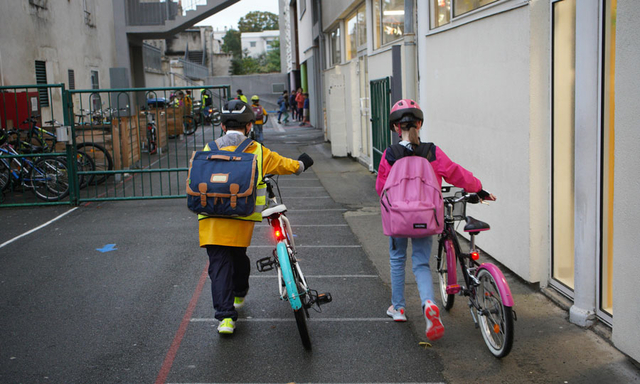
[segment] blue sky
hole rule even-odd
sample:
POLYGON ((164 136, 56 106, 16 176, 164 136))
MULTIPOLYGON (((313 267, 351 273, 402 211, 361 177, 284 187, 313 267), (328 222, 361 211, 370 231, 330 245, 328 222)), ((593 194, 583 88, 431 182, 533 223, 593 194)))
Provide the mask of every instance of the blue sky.
POLYGON ((237 3, 195 25, 211 25, 215 29, 224 30, 224 27, 237 29, 237 24, 240 18, 252 11, 267 11, 278 15, 278 0, 242 0, 237 3))

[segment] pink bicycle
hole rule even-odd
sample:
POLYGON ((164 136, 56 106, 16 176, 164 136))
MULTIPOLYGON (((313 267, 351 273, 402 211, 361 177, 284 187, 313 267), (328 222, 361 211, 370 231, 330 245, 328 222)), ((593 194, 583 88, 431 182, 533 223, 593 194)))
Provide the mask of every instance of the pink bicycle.
MULTIPOLYGON (((475 238, 479 233, 490 229, 490 225, 466 215, 466 203, 479 203, 480 199, 477 194, 459 190, 451 196, 444 197, 445 215, 445 224, 443 232, 439 236, 438 252, 436 260, 442 304, 447 311, 452 308, 456 294, 468 297, 468 304, 475 327, 480 329, 486 345, 495 357, 500 358, 507 356, 512 348, 514 336, 514 322, 517 318, 512 294, 503 274, 497 266, 491 263, 478 263, 479 253, 475 245, 475 238), (464 229, 470 236, 469 253, 463 253, 454 228, 455 221, 466 221, 464 229), (459 282, 456 264, 459 264, 463 280, 459 282)), ((451 187, 442 187, 443 194, 450 192, 451 187)))

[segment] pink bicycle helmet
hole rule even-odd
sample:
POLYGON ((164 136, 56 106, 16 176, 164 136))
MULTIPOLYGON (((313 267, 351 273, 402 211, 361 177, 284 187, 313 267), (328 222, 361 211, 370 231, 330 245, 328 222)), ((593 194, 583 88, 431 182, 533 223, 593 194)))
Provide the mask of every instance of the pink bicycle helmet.
POLYGON ((394 130, 393 125, 406 122, 418 121, 423 122, 424 118, 423 113, 418 104, 414 101, 410 99, 402 99, 395 103, 392 108, 389 119, 390 127, 392 131, 394 130))

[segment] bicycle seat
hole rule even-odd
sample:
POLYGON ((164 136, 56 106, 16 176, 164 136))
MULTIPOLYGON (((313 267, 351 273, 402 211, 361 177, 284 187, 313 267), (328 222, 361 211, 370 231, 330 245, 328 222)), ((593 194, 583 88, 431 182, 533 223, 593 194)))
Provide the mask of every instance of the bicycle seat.
POLYGON ((481 231, 486 231, 490 229, 490 225, 487 223, 477 220, 470 216, 465 217, 467 223, 464 228, 464 231, 473 234, 477 234, 481 231))
POLYGON ((268 208, 262 211, 262 217, 265 218, 269 217, 274 214, 286 212, 287 208, 284 204, 280 204, 273 207, 268 208))

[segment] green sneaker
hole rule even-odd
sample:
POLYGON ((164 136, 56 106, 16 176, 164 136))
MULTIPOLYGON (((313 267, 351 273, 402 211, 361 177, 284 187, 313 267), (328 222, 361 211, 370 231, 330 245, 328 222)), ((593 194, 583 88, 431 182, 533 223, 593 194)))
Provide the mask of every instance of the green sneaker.
POLYGON ((230 318, 226 318, 219 324, 218 328, 218 332, 221 334, 232 334, 234 333, 235 325, 235 321, 234 321, 230 318))
POLYGON ((235 309, 238 309, 243 307, 245 303, 245 298, 243 297, 235 297, 234 301, 234 305, 235 309))

